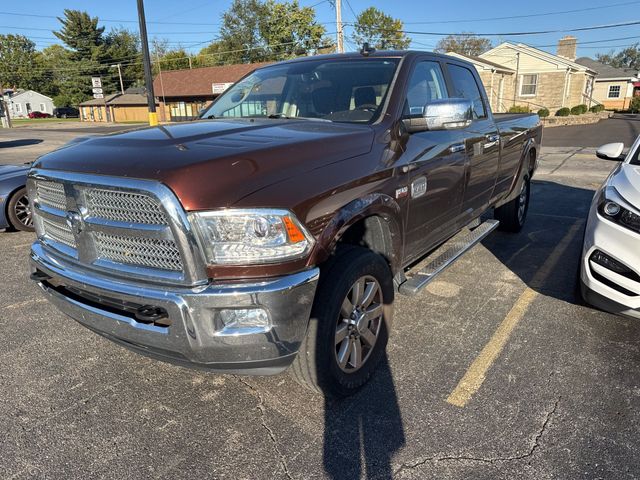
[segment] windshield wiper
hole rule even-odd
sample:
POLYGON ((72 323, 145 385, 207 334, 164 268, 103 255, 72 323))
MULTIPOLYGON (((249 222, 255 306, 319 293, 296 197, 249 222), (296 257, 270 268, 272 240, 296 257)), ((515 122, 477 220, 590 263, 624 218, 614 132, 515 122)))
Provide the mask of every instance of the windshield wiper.
POLYGON ((277 113, 275 114, 271 114, 267 116, 267 118, 272 119, 293 119, 298 117, 292 117, 288 116, 283 113, 277 113))
POLYGON ((331 120, 327 119, 311 117, 300 117, 302 116, 292 117, 287 115, 283 113, 278 113, 276 114, 271 114, 267 116, 267 118, 272 119, 282 119, 303 120, 312 121, 331 122, 331 120))

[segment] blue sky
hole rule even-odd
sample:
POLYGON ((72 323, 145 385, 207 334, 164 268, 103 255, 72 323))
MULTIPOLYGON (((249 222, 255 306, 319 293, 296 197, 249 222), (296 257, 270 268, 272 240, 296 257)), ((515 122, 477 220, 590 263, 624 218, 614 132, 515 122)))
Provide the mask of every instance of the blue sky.
MULTIPOLYGON (((455 32, 502 33, 514 32, 560 30, 640 20, 640 1, 606 0, 583 1, 579 0, 539 0, 535 2, 525 2, 518 0, 503 0, 487 2, 476 0, 461 0, 446 2, 396 0, 392 2, 379 0, 343 0, 343 22, 353 22, 355 14, 370 6, 375 6, 404 21, 406 30, 436 32, 455 32), (560 13, 515 19, 494 19, 498 17, 544 14, 577 10, 571 13, 560 13)), ((53 18, 28 17, 22 14, 49 16, 61 15, 64 8, 85 10, 101 19, 107 28, 120 26, 137 30, 136 0, 104 0, 98 1, 76 0, 29 0, 24 2, 3 2, 0 9, 0 33, 20 33, 31 37, 40 49, 56 42, 51 32, 59 23, 53 18)), ((194 53, 216 36, 221 14, 230 4, 232 0, 146 0, 145 5, 150 36, 167 39, 174 46, 180 45, 194 53)), ((579 56, 589 56, 623 48, 640 41, 640 25, 572 33, 579 39, 579 56)), ((505 40, 523 42, 553 53, 558 39, 567 33, 549 33, 514 37, 493 35, 489 37, 495 44, 505 40)), ((327 32, 335 32, 335 12, 328 0, 300 0, 301 5, 315 5, 319 22, 326 23, 327 32)), ((412 34, 413 48, 431 50, 440 36, 412 34)), ((355 49, 353 43, 347 42, 346 48, 355 49)))

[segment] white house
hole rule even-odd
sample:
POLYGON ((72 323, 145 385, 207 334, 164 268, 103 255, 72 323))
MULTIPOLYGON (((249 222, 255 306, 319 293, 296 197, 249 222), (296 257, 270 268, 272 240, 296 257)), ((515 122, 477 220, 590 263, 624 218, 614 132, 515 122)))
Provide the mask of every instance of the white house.
POLYGON ((4 96, 5 100, 9 108, 10 118, 26 118, 30 112, 39 112, 52 114, 54 107, 53 100, 49 97, 32 90, 19 90, 15 93, 4 96))

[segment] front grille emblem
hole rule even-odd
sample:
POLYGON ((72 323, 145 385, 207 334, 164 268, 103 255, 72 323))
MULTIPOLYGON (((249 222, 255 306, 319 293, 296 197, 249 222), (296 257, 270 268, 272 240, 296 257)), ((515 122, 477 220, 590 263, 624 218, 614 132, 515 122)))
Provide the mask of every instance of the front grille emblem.
POLYGON ((74 235, 79 235, 83 231, 84 227, 84 222, 81 215, 78 212, 68 211, 65 217, 66 223, 74 235))

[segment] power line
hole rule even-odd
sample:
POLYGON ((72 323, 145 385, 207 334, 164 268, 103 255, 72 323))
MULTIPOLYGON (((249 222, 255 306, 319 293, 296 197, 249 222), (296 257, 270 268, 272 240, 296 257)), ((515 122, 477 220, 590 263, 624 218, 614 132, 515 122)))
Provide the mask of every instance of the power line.
POLYGON ((608 9, 621 6, 625 6, 639 4, 640 1, 630 1, 632 2, 617 3, 571 10, 560 11, 530 14, 509 16, 488 18, 488 17, 476 19, 456 20, 426 21, 408 22, 404 22, 406 26, 412 24, 414 25, 443 24, 466 23, 477 22, 494 21, 515 19, 539 17, 583 12, 604 9, 608 9))

